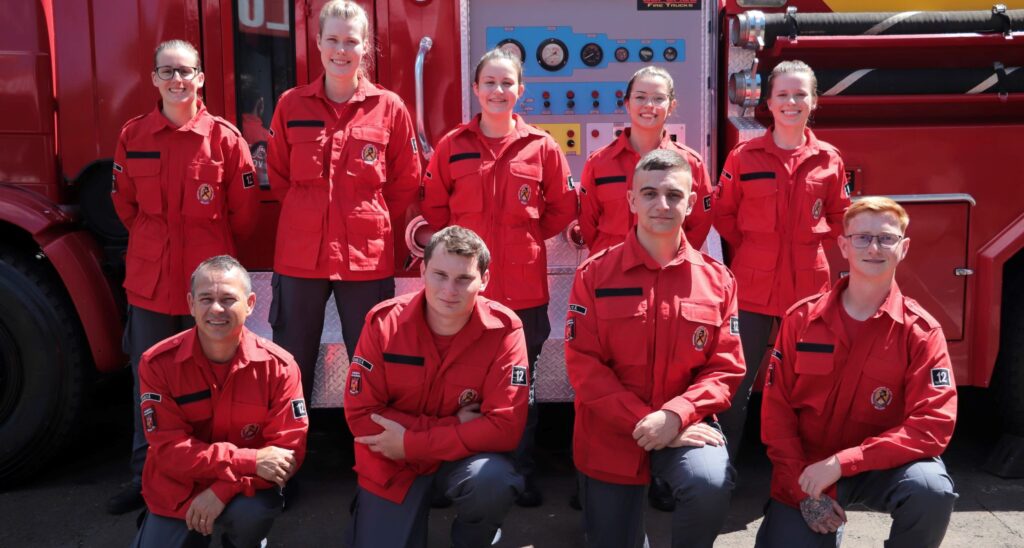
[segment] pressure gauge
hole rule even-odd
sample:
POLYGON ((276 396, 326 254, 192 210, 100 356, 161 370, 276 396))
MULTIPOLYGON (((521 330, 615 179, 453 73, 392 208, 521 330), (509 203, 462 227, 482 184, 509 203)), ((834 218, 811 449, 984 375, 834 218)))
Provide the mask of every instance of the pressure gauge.
POLYGON ((526 59, 524 46, 517 40, 510 38, 506 38, 497 43, 497 47, 519 58, 521 62, 525 62, 526 59))
POLYGON ((625 47, 618 47, 614 52, 614 56, 617 62, 624 62, 628 60, 629 56, 629 50, 625 47))
POLYGON ((549 71, 558 71, 567 64, 569 56, 566 44, 560 40, 555 38, 550 38, 541 42, 537 49, 537 60, 541 67, 549 71))
POLYGON ((675 47, 669 46, 664 49, 663 53, 663 57, 665 61, 669 62, 673 62, 677 59, 678 55, 678 51, 675 47))
POLYGON ((645 62, 649 62, 653 59, 654 55, 653 50, 649 47, 644 46, 640 49, 638 54, 640 61, 645 62))
POLYGON ((603 59, 603 49, 597 43, 587 43, 581 50, 580 55, 581 61, 587 66, 594 67, 600 64, 603 59))

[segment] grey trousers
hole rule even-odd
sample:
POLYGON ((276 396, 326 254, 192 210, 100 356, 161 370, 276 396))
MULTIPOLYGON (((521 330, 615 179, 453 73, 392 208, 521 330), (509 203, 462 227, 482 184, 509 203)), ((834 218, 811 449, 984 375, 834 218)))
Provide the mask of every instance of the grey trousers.
MULTIPOLYGON (((939 548, 946 532, 957 495, 952 482, 941 459, 935 458, 916 461, 893 469, 872 471, 841 479, 838 485, 838 501, 844 509, 857 503, 872 510, 889 513, 893 520, 888 538, 885 542, 885 548, 939 548)), ((799 510, 770 499, 756 539, 756 548, 837 548, 841 545, 843 528, 832 534, 818 534, 808 528, 799 510)))
POLYGON ((134 485, 141 487, 141 480, 148 447, 141 421, 140 400, 140 388, 138 371, 141 354, 160 341, 194 326, 194 319, 190 316, 168 315, 155 312, 134 306, 129 306, 126 326, 122 341, 123 351, 129 355, 133 378, 133 427, 132 450, 130 462, 131 480, 134 485))
POLYGON ((523 435, 515 451, 513 458, 516 469, 525 477, 531 476, 535 470, 534 450, 537 425, 539 420, 539 412, 535 396, 535 376, 537 363, 544 344, 551 332, 551 327, 548 315, 548 304, 537 307, 515 311, 523 323, 529 364, 529 378, 530 382, 527 420, 523 435))
MULTIPOLYGON (((257 491, 253 498, 239 495, 229 502, 215 522, 214 535, 222 534, 222 545, 240 548, 256 548, 261 546, 271 527, 275 518, 281 513, 283 498, 276 488, 257 491)), ((147 512, 132 544, 132 548, 204 548, 210 545, 212 538, 189 530, 184 520, 166 517, 147 512)))
POLYGON ((401 504, 395 504, 358 487, 344 546, 348 548, 426 548, 428 519, 432 489, 441 489, 453 501, 458 514, 451 527, 451 546, 458 548, 481 547, 489 546, 513 502, 523 488, 523 480, 506 456, 490 453, 481 453, 458 461, 445 463, 435 474, 417 477, 401 504))
POLYGON ((733 396, 730 409, 718 414, 719 422, 728 441, 730 459, 734 460, 741 446, 748 412, 748 406, 753 384, 766 351, 773 324, 777 321, 777 317, 739 310, 739 317, 741 345, 746 365, 746 374, 733 396))
MULTIPOLYGON (((664 480, 671 488, 676 504, 672 520, 672 546, 676 548, 687 547, 712 547, 725 521, 735 480, 735 472, 729 461, 726 446, 668 448, 650 452, 651 474, 664 480)), ((645 486, 613 484, 591 478, 581 473, 580 480, 585 544, 586 548, 640 548, 647 545, 643 522, 644 494, 645 486)))
POLYGON ((325 307, 329 297, 333 294, 341 323, 343 339, 349 359, 353 354, 364 324, 366 315, 373 306, 396 295, 394 278, 366 281, 333 281, 326 279, 311 279, 291 277, 275 273, 272 278, 272 301, 269 313, 269 321, 273 330, 273 341, 292 354, 300 368, 304 398, 310 407, 313 401, 314 375, 320 347, 325 315, 325 307))

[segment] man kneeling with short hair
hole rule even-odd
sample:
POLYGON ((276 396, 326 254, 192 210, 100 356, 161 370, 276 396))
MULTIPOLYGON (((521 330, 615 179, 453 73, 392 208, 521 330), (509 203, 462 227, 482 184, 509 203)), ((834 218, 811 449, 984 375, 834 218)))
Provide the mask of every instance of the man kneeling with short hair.
POLYGON ((452 525, 452 545, 459 547, 489 546, 513 501, 523 489, 523 480, 504 453, 516 448, 525 426, 528 391, 527 356, 522 324, 515 313, 501 304, 479 296, 488 281, 490 255, 482 240, 470 230, 454 225, 435 233, 425 249, 422 271, 424 290, 379 303, 370 313, 350 365, 344 408, 355 441, 358 487, 347 545, 363 548, 425 546, 431 492, 438 489, 454 502, 459 513, 452 525))
POLYGON ((914 300, 904 297, 894 279, 897 265, 907 256, 910 240, 904 236, 909 220, 905 210, 891 198, 867 197, 855 202, 846 212, 839 247, 849 263, 849 276, 839 280, 829 292, 800 301, 787 312, 766 375, 762 408, 762 437, 773 465, 770 501, 756 540, 759 547, 837 547, 841 541, 846 506, 858 503, 894 517, 886 547, 928 548, 941 545, 957 495, 940 457, 955 430, 956 390, 945 339, 939 324, 914 300))
POLYGON ((143 354, 139 369, 142 422, 149 445, 141 489, 149 510, 134 541, 133 547, 176 547, 208 545, 215 528, 223 532, 223 545, 249 548, 265 545, 265 537, 282 507, 282 491, 304 457, 308 421, 298 368, 288 352, 245 329, 244 322, 253 310, 256 299, 248 272, 232 256, 220 255, 203 261, 192 275, 188 304, 196 326, 156 344, 143 354))

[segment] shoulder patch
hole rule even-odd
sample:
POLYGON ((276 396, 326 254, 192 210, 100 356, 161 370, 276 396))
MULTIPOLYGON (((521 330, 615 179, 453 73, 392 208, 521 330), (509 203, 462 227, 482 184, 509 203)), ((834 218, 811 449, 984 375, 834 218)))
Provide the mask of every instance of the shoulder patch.
POLYGON ((524 365, 517 365, 512 367, 512 371, 511 375, 510 384, 514 386, 528 386, 527 367, 524 365))
POLYGON ((140 396, 140 403, 148 401, 151 401, 159 403, 162 401, 162 396, 157 393, 148 392, 144 393, 140 396))
POLYGON ((255 175, 254 171, 249 171, 242 174, 243 188, 247 189, 251 188, 255 186, 255 175))
POLYGON ((304 398, 301 398, 291 400, 291 405, 293 417, 295 419, 301 419, 307 417, 307 411, 304 398))
POLYGON ((703 210, 706 212, 711 210, 712 206, 712 195, 708 195, 703 198, 703 210))
POLYGON ((933 387, 952 387, 952 373, 950 369, 946 368, 933 368, 931 371, 931 383, 933 387))
POLYGON ((581 315, 587 315, 587 308, 581 305, 575 304, 568 304, 568 311, 581 315))
POLYGON ((352 358, 352 363, 357 364, 364 368, 367 372, 372 371, 373 367, 373 364, 364 358, 357 355, 352 358))
POLYGON ((729 330, 730 334, 736 335, 740 335, 740 325, 738 316, 731 316, 729 320, 730 321, 729 326, 729 330))

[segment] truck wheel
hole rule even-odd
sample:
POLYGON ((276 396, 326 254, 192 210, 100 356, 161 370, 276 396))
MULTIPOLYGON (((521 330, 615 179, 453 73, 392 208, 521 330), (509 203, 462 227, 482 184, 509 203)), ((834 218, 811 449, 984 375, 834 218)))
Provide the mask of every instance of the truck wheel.
POLYGON ((0 375, 0 485, 10 485, 27 478, 37 471, 72 437, 85 399, 84 380, 88 351, 78 319, 57 277, 49 268, 21 252, 7 248, 0 248, 0 375))

